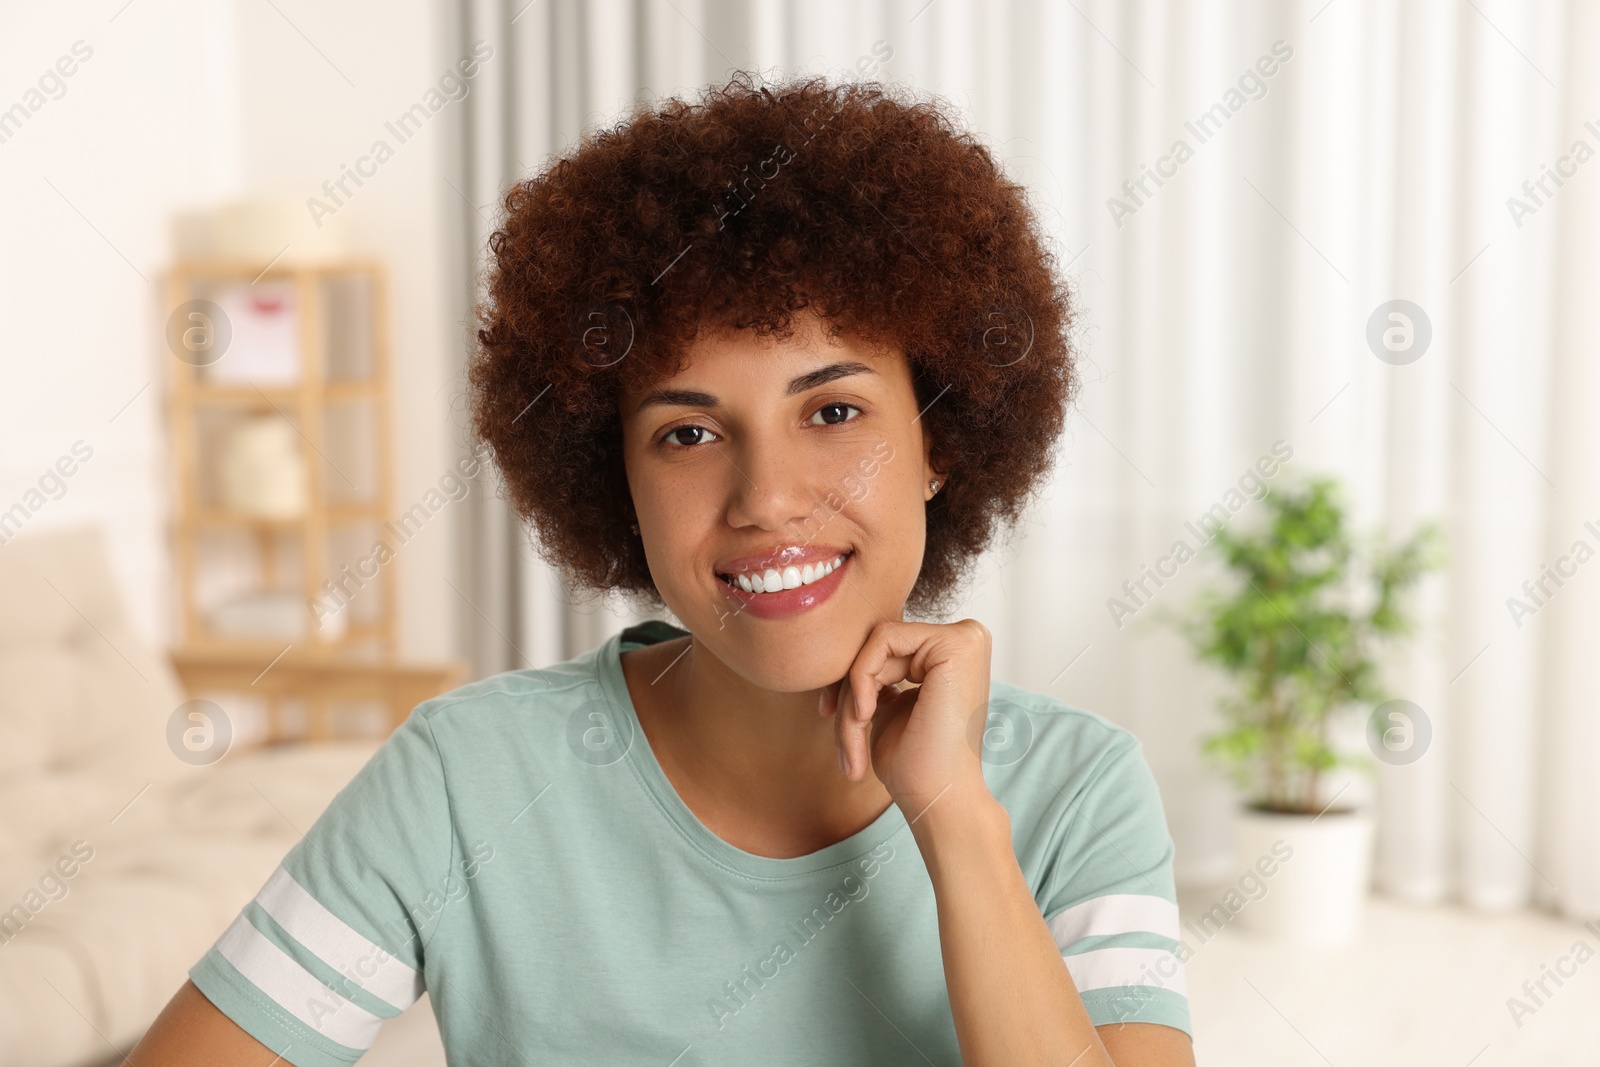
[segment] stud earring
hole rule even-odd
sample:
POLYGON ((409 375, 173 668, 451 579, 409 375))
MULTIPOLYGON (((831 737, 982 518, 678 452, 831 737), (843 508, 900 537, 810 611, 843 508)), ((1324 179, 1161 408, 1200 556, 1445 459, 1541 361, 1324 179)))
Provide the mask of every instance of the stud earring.
POLYGON ((929 481, 929 486, 932 493, 936 494, 938 491, 942 483, 939 479, 934 479, 929 481))

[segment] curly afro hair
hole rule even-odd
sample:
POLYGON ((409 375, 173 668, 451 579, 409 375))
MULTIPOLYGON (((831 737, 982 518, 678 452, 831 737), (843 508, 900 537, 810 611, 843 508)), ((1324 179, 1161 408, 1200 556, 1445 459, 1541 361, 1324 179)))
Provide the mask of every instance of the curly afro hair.
POLYGON ((684 369, 687 348, 700 328, 729 327, 789 338, 795 312, 810 308, 835 338, 844 331, 870 345, 893 345, 906 355, 935 466, 946 473, 945 489, 928 502, 924 561, 905 611, 927 618, 941 615, 1002 520, 1012 527, 1049 468, 1077 383, 1070 340, 1072 303, 1025 193, 937 99, 920 100, 894 85, 810 77, 773 85, 741 72, 692 103, 674 97, 585 137, 573 151, 506 191, 502 224, 489 238, 492 260, 469 379, 473 432, 492 451, 514 510, 535 529, 538 552, 578 584, 662 606, 640 542, 623 462, 619 391, 653 384, 684 369))

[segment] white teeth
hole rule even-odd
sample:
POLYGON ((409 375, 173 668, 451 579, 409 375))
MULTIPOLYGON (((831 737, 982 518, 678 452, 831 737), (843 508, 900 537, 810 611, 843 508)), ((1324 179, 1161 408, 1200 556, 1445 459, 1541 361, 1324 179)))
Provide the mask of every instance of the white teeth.
POLYGON ((733 582, 746 592, 775 592, 810 584, 828 575, 844 561, 846 555, 840 555, 829 561, 799 567, 791 565, 780 571, 776 568, 769 568, 761 572, 742 573, 734 577, 733 582))

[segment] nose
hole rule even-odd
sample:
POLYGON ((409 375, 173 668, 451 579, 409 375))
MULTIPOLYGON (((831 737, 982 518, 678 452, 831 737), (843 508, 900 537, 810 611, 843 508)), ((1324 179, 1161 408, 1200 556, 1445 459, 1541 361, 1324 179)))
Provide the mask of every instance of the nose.
POLYGON ((802 450, 766 435, 745 438, 742 446, 726 448, 724 454, 730 465, 727 522, 735 528, 751 526, 767 531, 803 532, 807 521, 818 507, 818 495, 814 485, 816 474, 802 450))

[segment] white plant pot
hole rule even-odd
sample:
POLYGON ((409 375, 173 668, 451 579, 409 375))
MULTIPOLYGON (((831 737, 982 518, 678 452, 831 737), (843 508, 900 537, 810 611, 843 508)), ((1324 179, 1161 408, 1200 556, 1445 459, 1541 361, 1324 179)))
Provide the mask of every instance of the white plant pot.
POLYGON ((1349 943, 1360 930, 1371 878, 1375 820, 1367 811, 1327 812, 1319 816, 1271 813, 1242 808, 1235 813, 1234 832, 1239 864, 1255 873, 1262 887, 1258 898, 1252 895, 1235 917, 1240 927, 1254 933, 1304 945, 1335 946, 1349 943))

